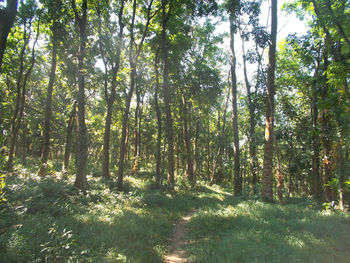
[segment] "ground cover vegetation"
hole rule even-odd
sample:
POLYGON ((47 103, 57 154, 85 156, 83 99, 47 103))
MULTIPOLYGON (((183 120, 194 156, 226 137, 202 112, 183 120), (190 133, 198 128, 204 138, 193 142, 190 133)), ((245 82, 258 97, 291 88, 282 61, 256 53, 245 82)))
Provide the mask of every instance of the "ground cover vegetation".
POLYGON ((197 209, 188 226, 187 238, 191 241, 186 247, 189 258, 197 262, 282 262, 340 262, 349 262, 349 219, 348 212, 350 200, 350 98, 349 94, 350 60, 350 3, 342 0, 287 1, 278 5, 277 0, 266 1, 110 0, 97 1, 91 0, 8 0, 0 3, 0 262, 160 262, 167 250, 167 239, 176 221, 187 212, 197 209), (291 34, 277 41, 280 32, 278 14, 292 14, 305 22, 308 30, 305 34, 291 34))

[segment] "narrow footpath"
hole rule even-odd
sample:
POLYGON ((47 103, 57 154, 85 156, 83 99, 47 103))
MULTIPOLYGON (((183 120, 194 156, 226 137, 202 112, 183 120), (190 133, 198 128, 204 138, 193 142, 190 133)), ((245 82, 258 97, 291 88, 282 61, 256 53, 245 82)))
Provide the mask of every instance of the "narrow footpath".
POLYGON ((169 239, 169 251, 170 251, 164 258, 163 263, 189 263, 188 259, 186 255, 186 251, 184 249, 184 245, 187 244, 188 240, 185 240, 185 235, 187 231, 186 226, 188 222, 196 212, 196 210, 192 211, 188 214, 180 219, 176 225, 175 224, 174 230, 170 238, 169 239))

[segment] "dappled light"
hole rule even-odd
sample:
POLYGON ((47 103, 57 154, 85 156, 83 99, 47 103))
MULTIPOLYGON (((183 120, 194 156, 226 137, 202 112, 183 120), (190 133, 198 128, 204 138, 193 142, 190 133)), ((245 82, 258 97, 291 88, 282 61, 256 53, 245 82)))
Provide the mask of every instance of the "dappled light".
POLYGON ((194 262, 213 263, 350 262, 350 21, 350 1, 342 0, 111 0, 0 0, 0 263, 44 262, 71 263, 86 262, 151 263, 194 262))

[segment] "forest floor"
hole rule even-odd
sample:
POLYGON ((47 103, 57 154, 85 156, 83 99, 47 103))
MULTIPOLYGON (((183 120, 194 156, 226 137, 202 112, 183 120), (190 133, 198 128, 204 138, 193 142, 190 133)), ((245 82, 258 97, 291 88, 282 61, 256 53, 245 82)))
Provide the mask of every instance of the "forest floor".
POLYGON ((89 190, 86 196, 72 191, 74 176, 65 177, 58 172, 53 171, 45 177, 39 177, 34 174, 39 168, 17 167, 15 171, 6 177, 5 202, 0 205, 0 263, 41 262, 98 262, 161 263, 172 255, 177 256, 179 262, 225 263, 240 262, 276 263, 281 262, 350 263, 350 213, 327 209, 315 201, 305 198, 287 198, 284 205, 260 202, 258 196, 245 195, 238 198, 232 195, 232 189, 216 185, 210 186, 199 180, 196 189, 191 189, 181 182, 177 182, 176 195, 171 195, 163 190, 155 190, 152 173, 140 172, 138 177, 125 177, 124 192, 117 192, 115 180, 106 181, 98 177, 88 176, 89 190))

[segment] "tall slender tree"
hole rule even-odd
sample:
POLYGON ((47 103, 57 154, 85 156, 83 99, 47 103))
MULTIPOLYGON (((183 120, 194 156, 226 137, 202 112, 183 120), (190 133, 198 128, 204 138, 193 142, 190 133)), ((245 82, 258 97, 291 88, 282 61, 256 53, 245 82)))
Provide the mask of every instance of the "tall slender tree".
POLYGON ((268 55, 269 59, 268 63, 267 76, 266 89, 267 87, 266 104, 265 134, 264 152, 263 169, 262 192, 262 197, 264 201, 273 202, 272 180, 273 182, 273 149, 274 127, 274 105, 275 83, 274 85, 275 78, 276 56, 276 49, 277 27, 277 0, 271 0, 271 36, 268 55))
POLYGON ((122 126, 122 134, 120 144, 118 175, 118 189, 122 191, 123 185, 124 169, 126 149, 127 139, 127 129, 129 117, 130 105, 133 94, 135 87, 136 76, 138 60, 141 53, 144 42, 148 32, 148 28, 152 18, 155 16, 156 12, 152 12, 153 0, 150 0, 147 5, 146 18, 146 22, 144 27, 141 33, 141 38, 137 46, 135 43, 135 22, 137 1, 134 0, 132 8, 132 17, 130 26, 129 55, 129 59, 130 71, 129 75, 130 79, 130 86, 127 92, 125 102, 125 109, 123 117, 122 126))
POLYGON ((174 138, 173 121, 171 107, 172 101, 171 96, 172 96, 169 83, 169 73, 168 50, 168 42, 167 29, 169 18, 170 18, 173 6, 173 0, 162 0, 162 5, 161 7, 162 11, 162 15, 161 28, 162 26, 160 45, 161 47, 163 67, 163 83, 162 88, 164 100, 166 117, 166 124, 165 133, 167 144, 167 152, 168 156, 167 161, 168 166, 167 177, 167 186, 169 191, 174 191, 175 180, 174 179, 175 168, 174 155, 174 138))
POLYGON ((117 73, 118 74, 120 66, 122 46, 123 44, 124 26, 123 20, 124 6, 125 2, 121 0, 120 5, 118 12, 118 25, 119 25, 117 41, 113 47, 113 51, 109 49, 105 50, 105 48, 109 46, 108 42, 111 41, 114 32, 112 32, 113 26, 110 25, 109 17, 111 13, 107 12, 102 17, 103 7, 97 5, 97 11, 99 18, 98 24, 99 42, 100 53, 101 55, 105 70, 104 75, 104 92, 105 100, 107 104, 107 112, 105 122, 103 145, 102 168, 102 177, 106 178, 110 178, 110 172, 109 168, 110 164, 110 133, 112 121, 113 106, 116 99, 117 73), (106 30, 102 32, 102 19, 104 18, 106 30), (108 61, 108 57, 113 53, 114 61, 108 61), (111 82, 109 79, 109 65, 111 65, 111 82), (106 50, 110 52, 110 54, 106 54, 106 50), (110 85, 110 91, 108 90, 110 85))
POLYGON ((232 99, 232 118, 233 124, 234 158, 234 195, 241 195, 242 191, 242 180, 240 172, 240 156, 239 139, 238 122, 237 99, 237 86, 236 67, 236 63, 237 57, 236 59, 235 44, 235 34, 237 31, 237 18, 240 12, 240 5, 241 5, 240 0, 229 4, 229 12, 230 34, 230 43, 231 59, 230 63, 231 69, 231 77, 232 99))
POLYGON ((52 111, 52 97, 54 84, 56 75, 57 55, 57 51, 59 43, 59 21, 60 15, 59 13, 62 8, 61 1, 46 1, 48 12, 48 22, 52 25, 50 26, 51 36, 51 61, 51 65, 49 77, 49 81, 47 89, 47 94, 45 112, 45 117, 43 133, 43 143, 41 161, 43 165, 41 170, 39 171, 40 175, 45 173, 45 169, 49 154, 50 134, 51 119, 52 111))
POLYGON ((159 75, 159 48, 157 48, 154 61, 155 79, 156 80, 155 84, 154 101, 157 119, 157 136, 156 157, 156 185, 159 189, 160 188, 162 183, 161 164, 161 152, 162 130, 162 123, 161 112, 159 102, 159 90, 160 86, 159 75))
POLYGON ((71 5, 74 13, 75 21, 78 28, 79 36, 79 49, 77 57, 78 57, 78 91, 77 95, 78 115, 78 142, 77 155, 76 172, 76 176, 74 186, 79 189, 85 193, 88 188, 88 184, 86 176, 87 152, 87 130, 85 120, 85 63, 87 35, 86 33, 87 21, 87 0, 83 0, 79 10, 76 4, 76 0, 71 0, 71 5), (78 10, 82 13, 80 15, 78 10))

